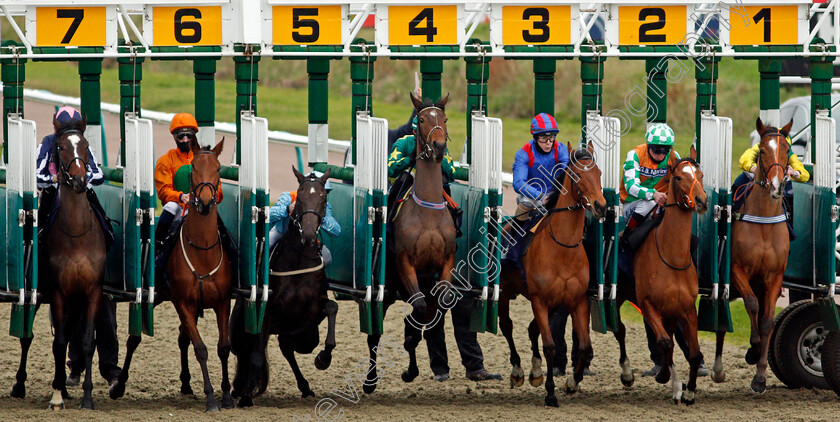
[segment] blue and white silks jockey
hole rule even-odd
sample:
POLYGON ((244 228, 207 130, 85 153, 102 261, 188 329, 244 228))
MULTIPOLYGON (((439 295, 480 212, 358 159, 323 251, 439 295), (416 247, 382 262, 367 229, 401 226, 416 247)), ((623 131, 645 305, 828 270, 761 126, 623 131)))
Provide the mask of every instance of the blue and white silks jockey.
POLYGON ((556 175, 565 168, 569 161, 567 148, 559 148, 555 138, 559 131, 555 120, 550 114, 541 113, 532 119, 530 131, 533 137, 516 153, 513 165, 513 183, 514 191, 518 194, 516 215, 518 221, 526 221, 530 216, 530 211, 539 207, 553 188, 553 180, 556 175))

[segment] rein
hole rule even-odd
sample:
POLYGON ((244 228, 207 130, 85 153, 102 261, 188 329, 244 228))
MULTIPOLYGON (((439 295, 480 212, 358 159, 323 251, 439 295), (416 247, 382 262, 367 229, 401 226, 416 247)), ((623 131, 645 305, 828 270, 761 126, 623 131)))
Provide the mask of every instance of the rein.
MULTIPOLYGON (((663 204, 662 208, 666 208, 676 206, 684 210, 688 211, 694 208, 694 201, 693 197, 694 187, 698 184, 697 177, 695 177, 687 195, 680 190, 676 184, 676 179, 672 173, 671 178, 671 189, 678 190, 684 201, 663 204)), ((687 264, 683 266, 675 266, 668 262, 662 254, 658 239, 658 232, 659 226, 657 226, 653 234, 654 236, 656 251, 661 261, 669 268, 680 271, 688 269, 692 264, 692 260, 690 256, 687 264)), ((688 157, 679 160, 674 164, 673 169, 676 171, 680 164, 686 162, 692 165, 696 168, 699 168, 699 164, 692 158, 688 157)))
MULTIPOLYGON (((57 138, 55 146, 55 158, 59 165, 59 170, 62 176, 61 184, 64 184, 72 188, 71 180, 72 178, 69 173, 70 166, 76 161, 80 161, 83 169, 87 172, 88 162, 77 156, 70 160, 69 164, 65 164, 61 159, 58 153, 61 149, 59 146, 57 138)), ((62 132, 58 136, 64 136, 70 134, 77 134, 83 136, 83 134, 80 130, 74 129, 70 129, 62 132)), ((84 183, 87 183, 86 178, 84 183)))
MULTIPOLYGON (((91 216, 90 223, 85 231, 77 235, 74 235, 65 230, 62 223, 62 219, 59 217, 62 215, 60 207, 59 209, 59 213, 57 217, 59 230, 64 234, 70 238, 78 238, 85 235, 92 230, 94 218, 93 215, 91 216)), ((93 214, 93 210, 89 209, 90 213, 93 214)))
MULTIPOLYGON (((577 180, 571 177, 571 179, 579 198, 578 202, 573 205, 566 207, 548 209, 547 215, 551 216, 552 214, 569 211, 574 211, 581 210, 590 205, 589 199, 582 193, 577 185, 577 180)), ((585 235, 582 233, 581 237, 575 244, 566 244, 559 241, 554 235, 550 219, 549 218, 548 225, 549 235, 556 244, 565 248, 574 248, 580 245, 585 235)), ((576 163, 570 160, 569 165, 576 163)), ((558 201, 559 199, 559 193, 558 195, 558 201)))
MULTIPOLYGON (((762 157, 760 151, 759 152, 757 162, 757 168, 761 171, 763 178, 760 180, 755 181, 756 184, 769 190, 772 187, 768 178, 769 173, 774 167, 779 166, 784 176, 783 179, 783 183, 788 182, 788 177, 786 174, 786 166, 781 163, 778 154, 779 148, 776 148, 775 155, 775 160, 765 172, 762 162, 762 157)), ((787 142, 783 133, 770 129, 764 133, 768 135, 775 135, 781 137, 781 142, 787 142)), ((764 134, 762 134, 762 139, 764 138, 764 134)))
POLYGON ((685 266, 679 267, 673 265, 666 261, 661 252, 658 240, 658 227, 656 227, 654 235, 656 250, 661 261, 667 266, 672 269, 680 271, 688 269, 692 263, 691 257, 689 257, 689 261, 685 266))
MULTIPOLYGON (((217 203, 218 185, 210 182, 202 182, 195 184, 193 180, 193 172, 189 172, 191 189, 190 191, 191 199, 191 204, 200 214, 205 215, 209 214, 210 210, 217 203), (199 201, 199 194, 204 187, 210 188, 211 194, 211 200, 206 204, 199 201)), ((214 151, 201 150, 196 153, 196 155, 201 154, 214 154, 214 151)))
MULTIPOLYGON (((421 152, 417 155, 417 159, 423 160, 433 157, 434 151, 429 142, 429 137, 433 134, 435 130, 440 130, 444 132, 445 141, 449 142, 450 140, 448 132, 445 128, 438 124, 438 116, 435 114, 435 125, 426 135, 425 140, 420 134, 419 121, 416 135, 417 139, 423 142, 423 147, 421 152)), ((445 114, 444 110, 436 106, 430 106, 424 108, 417 112, 418 120, 421 113, 431 109, 434 110, 438 110, 445 114)))

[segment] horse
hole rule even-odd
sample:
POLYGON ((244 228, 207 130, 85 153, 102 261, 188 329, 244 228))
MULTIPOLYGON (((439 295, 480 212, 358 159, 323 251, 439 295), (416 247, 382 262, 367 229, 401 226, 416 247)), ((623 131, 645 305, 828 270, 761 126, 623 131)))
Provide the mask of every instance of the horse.
MULTIPOLYGON (((406 318, 404 347, 409 356, 409 367, 401 376, 404 382, 412 382, 419 374, 416 359, 416 350, 421 337, 420 321, 437 321, 440 311, 436 300, 426 301, 435 293, 449 297, 456 294, 450 282, 455 262, 456 228, 445 203, 441 165, 449 138, 446 123, 445 106, 448 100, 448 96, 436 103, 418 98, 412 92, 410 96, 417 116, 418 125, 415 135, 416 148, 415 153, 416 173, 412 196, 414 200, 403 202, 401 210, 391 225, 395 250, 394 254, 388 253, 386 284, 386 294, 383 303, 384 312, 395 300, 394 292, 398 292, 407 303, 413 305, 413 312, 406 318)), ((377 351, 381 335, 368 335, 368 344, 371 362, 362 390, 368 394, 373 393, 379 378, 377 371, 377 351)), ((435 323, 426 323, 426 329, 443 329, 435 323)))
MULTIPOLYGON (((91 366, 94 349, 94 328, 102 297, 106 266, 106 236, 87 197, 89 145, 84 135, 86 119, 79 124, 61 126, 57 119, 52 123, 56 129, 56 159, 58 167, 56 178, 60 206, 55 212, 54 222, 39 244, 42 258, 39 262, 42 293, 49 304, 52 324, 54 328, 53 353, 55 364, 55 375, 52 384, 53 394, 49 405, 52 410, 64 409, 63 398, 67 398, 65 365, 68 341, 77 323, 84 322, 82 347, 85 365, 84 394, 79 408, 93 410, 91 366)), ((20 340, 22 350, 21 363, 11 395, 20 398, 25 397, 26 364, 28 351, 33 338, 24 338, 20 340)))
POLYGON ((586 209, 597 219, 603 218, 607 209, 600 182, 601 172, 594 161, 591 143, 587 149, 573 149, 567 143, 570 159, 568 166, 558 171, 554 179, 555 188, 545 201, 552 209, 542 210, 544 217, 522 262, 522 270, 507 262, 503 263, 500 278, 499 325, 510 347, 511 387, 523 385, 524 375, 512 334, 513 327, 510 315, 510 300, 521 294, 531 302, 534 317, 528 328, 532 349, 532 367, 529 380, 536 388, 542 383, 541 360, 539 349, 539 336, 543 341, 543 351, 546 357, 549 375, 545 384, 546 391, 545 406, 558 407, 552 374, 555 351, 555 343, 549 327, 549 315, 559 307, 569 310, 580 350, 573 374, 566 382, 565 389, 568 394, 575 393, 593 356, 589 332, 589 304, 587 296, 590 275, 588 258, 582 244, 586 209))
MULTIPOLYGON (((178 343, 181 357, 181 394, 190 395, 194 393, 189 383, 191 378, 187 358, 188 346, 192 343, 196 357, 201 367, 206 398, 206 411, 218 411, 219 407, 211 384, 207 367, 208 351, 197 329, 197 320, 203 313, 203 309, 213 309, 216 314, 219 337, 217 352, 222 364, 222 408, 234 408, 228 372, 228 360, 231 349, 229 330, 229 320, 233 270, 218 228, 218 210, 216 206, 220 181, 220 163, 218 159, 224 144, 224 138, 213 148, 200 146, 194 138, 189 145, 194 156, 190 176, 190 204, 191 212, 187 213, 177 234, 173 251, 166 264, 165 270, 169 286, 161 291, 161 295, 170 299, 179 316, 180 322, 178 343)), ((124 394, 132 357, 141 340, 141 336, 129 336, 125 361, 117 382, 110 392, 110 397, 115 400, 124 394)))
POLYGON ((315 358, 315 367, 324 371, 331 365, 332 351, 336 347, 335 335, 336 317, 339 306, 327 296, 327 280, 318 236, 326 212, 327 196, 325 184, 331 174, 330 169, 320 178, 313 175, 305 176, 293 167, 293 171, 299 183, 295 204, 288 230, 272 249, 269 260, 271 296, 267 305, 262 331, 259 335, 248 335, 244 328, 244 302, 238 299, 231 318, 233 350, 237 358, 237 369, 234 381, 234 397, 240 396, 239 407, 253 406, 253 398, 263 393, 268 385, 268 369, 266 350, 270 334, 277 334, 279 346, 294 374, 303 398, 314 396, 296 361, 295 353, 310 354, 319 344, 319 325, 326 317, 328 321, 328 330, 324 349, 315 358))
MULTIPOLYGON (((663 354, 662 368, 655 378, 660 385, 671 381, 674 404, 694 404, 698 369, 703 359, 697 336, 697 315, 695 304, 699 289, 696 269, 691 257, 691 229, 693 212, 704 213, 708 209, 707 197, 703 187, 703 175, 696 160, 696 150, 692 145, 689 157, 680 159, 669 165, 670 182, 662 220, 650 233, 635 252, 633 259, 633 276, 635 280, 635 288, 627 279, 619 283, 619 306, 627 299, 639 307, 647 324, 652 328, 663 354), (691 367, 686 391, 675 370, 673 360, 674 343, 672 338, 678 323, 682 328, 689 351, 687 359, 691 367), (667 247, 661 243, 668 240, 667 247)), ((632 386, 634 379, 624 343, 626 330, 619 318, 619 328, 615 335, 620 347, 621 380, 626 387, 632 386)))
MULTIPOLYGON (((745 307, 750 319, 751 330, 750 346, 745 355, 746 364, 756 365, 756 373, 750 385, 751 391, 762 394, 766 391, 766 374, 769 343, 774 327, 775 306, 780 295, 790 247, 789 234, 784 220, 774 223, 762 224, 736 219, 732 227, 731 266, 731 284, 743 298, 745 307)), ((756 128, 761 137, 754 184, 741 209, 743 215, 762 217, 775 217, 784 215, 782 208, 782 195, 786 180, 786 172, 790 147, 786 140, 792 125, 792 121, 780 129, 764 125, 759 118, 756 122, 756 128)), ((722 359, 722 350, 726 331, 717 331, 715 362, 712 369, 712 379, 716 382, 724 382, 725 376, 722 359)))

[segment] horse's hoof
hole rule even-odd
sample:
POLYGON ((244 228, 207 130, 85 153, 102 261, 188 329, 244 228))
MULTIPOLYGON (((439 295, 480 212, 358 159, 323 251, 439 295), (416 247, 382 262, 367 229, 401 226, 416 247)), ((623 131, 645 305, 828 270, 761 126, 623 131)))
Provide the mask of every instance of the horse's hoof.
POLYGON ((223 394, 222 401, 222 408, 225 409, 231 409, 235 407, 233 399, 229 393, 225 393, 227 394, 223 394))
POLYGON ((68 387, 73 387, 78 386, 80 382, 80 378, 81 374, 73 371, 72 370, 70 374, 66 379, 65 385, 68 387))
POLYGON ((725 382, 726 376, 726 372, 722 370, 719 372, 712 371, 710 375, 711 375, 711 379, 716 383, 721 383, 725 382))
POLYGON ((54 404, 52 402, 49 406, 49 409, 53 411, 57 411, 65 409, 64 408, 64 403, 54 404))
POLYGON ((116 400, 124 396, 125 390, 125 384, 119 383, 121 382, 116 382, 109 387, 109 397, 114 400, 116 400))
POLYGON ((558 398, 554 395, 550 395, 545 397, 545 406, 548 407, 559 407, 558 398))
POLYGON ((533 374, 529 374, 529 383, 534 387, 539 387, 542 385, 543 381, 543 374, 538 377, 534 377, 533 374))
POLYGON ((511 388, 518 387, 522 386, 524 383, 524 376, 521 375, 517 376, 511 373, 510 378, 511 388))
POLYGON ((12 388, 10 392, 10 396, 13 398, 24 399, 26 394, 26 389, 24 384, 22 383, 15 383, 12 388))
POLYGON ((70 396, 69 394, 66 389, 61 390, 62 399, 64 400, 68 400, 72 398, 70 396))
POLYGON ((758 363, 760 356, 760 350, 754 346, 749 348, 745 354, 745 359, 746 363, 750 365, 754 365, 758 363))
POLYGON ((212 403, 214 404, 208 404, 206 407, 206 412, 216 412, 220 411, 220 409, 217 403, 212 403))
POLYGON ((625 388, 630 388, 634 385, 635 377, 631 372, 629 379, 625 379, 623 375, 621 378, 621 382, 625 388))
POLYGON ((315 395, 315 394, 312 390, 307 388, 305 391, 303 389, 301 393, 301 398, 314 397, 315 395))
POLYGON ((318 353, 315 358, 314 363, 315 367, 320 370, 324 370, 328 369, 331 363, 332 358, 331 353, 325 350, 318 353))
POLYGON ((188 384, 182 384, 180 391, 181 394, 184 395, 193 395, 194 393, 190 385, 188 384))
POLYGON ((369 385, 366 383, 364 383, 363 386, 363 392, 366 394, 371 394, 375 391, 376 387, 376 384, 373 384, 369 385))
POLYGON ((566 395, 571 395, 575 394, 578 390, 577 386, 573 387, 570 386, 568 380, 567 380, 564 385, 564 391, 566 395))
POLYGON ((94 406, 93 401, 92 399, 86 400, 83 399, 80 405, 79 410, 94 410, 94 406))
POLYGON ((253 400, 249 397, 243 397, 239 400, 238 405, 239 408, 251 407, 254 405, 253 400))
POLYGON ((660 384, 664 384, 668 383, 671 377, 669 368, 663 367, 655 377, 655 381, 660 384))
POLYGON ((419 374, 419 371, 415 370, 413 371, 409 369, 409 370, 404 371, 401 375, 402 380, 406 383, 409 383, 414 381, 419 374))
POLYGON ((752 392, 763 395, 766 391, 766 380, 764 381, 759 381, 755 378, 754 378, 750 386, 752 392))

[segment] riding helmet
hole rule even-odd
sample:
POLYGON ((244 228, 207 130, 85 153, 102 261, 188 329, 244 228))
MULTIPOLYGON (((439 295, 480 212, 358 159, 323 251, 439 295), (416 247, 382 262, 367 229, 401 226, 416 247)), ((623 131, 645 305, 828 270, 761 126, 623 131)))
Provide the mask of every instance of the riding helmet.
POLYGON ((540 113, 531 120, 530 134, 534 135, 558 133, 559 131, 556 121, 552 116, 546 113, 540 113))
POLYGON ((178 129, 188 128, 192 129, 198 133, 198 127, 197 122, 193 115, 189 113, 177 113, 172 119, 170 125, 170 133, 174 133, 178 129))
POLYGON ((72 107, 68 106, 63 106, 56 111, 54 118, 54 120, 58 122, 59 126, 64 127, 70 125, 77 125, 82 122, 82 117, 79 111, 72 107))
POLYGON ((651 145, 673 146, 675 139, 674 131, 665 123, 650 123, 648 126, 645 136, 647 143, 651 145))

